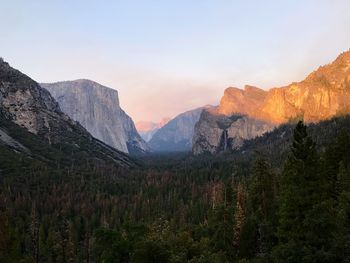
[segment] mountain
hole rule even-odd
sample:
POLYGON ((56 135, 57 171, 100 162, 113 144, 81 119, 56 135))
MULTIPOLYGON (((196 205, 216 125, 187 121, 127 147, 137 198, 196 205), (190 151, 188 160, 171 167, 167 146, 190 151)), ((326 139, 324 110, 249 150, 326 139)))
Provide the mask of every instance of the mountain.
POLYGON ((56 99, 62 111, 74 120, 78 122, 91 133, 94 137, 115 148, 126 153, 142 153, 148 151, 148 146, 138 133, 132 120, 121 108, 119 104, 118 91, 101 85, 90 80, 80 79, 82 80, 66 81, 48 84, 41 84, 41 86, 50 92, 52 96, 56 99))
POLYGON ((164 152, 181 151, 190 151, 192 146, 192 139, 195 125, 199 119, 201 113, 204 109, 212 107, 210 106, 203 107, 197 108, 196 109, 185 112, 177 116, 157 131, 149 142, 150 147, 154 151, 164 152))
POLYGON ((246 115, 238 115, 240 114, 229 115, 217 114, 217 108, 210 110, 206 110, 202 112, 200 119, 195 126, 193 140, 193 145, 192 150, 195 155, 205 153, 210 153, 212 154, 232 149, 240 148, 243 144, 244 140, 252 139, 265 133, 271 130, 276 126, 272 124, 261 120, 257 120, 246 115))
POLYGON ((136 123, 136 128, 139 133, 143 139, 147 142, 149 142, 154 134, 161 128, 168 123, 171 119, 167 117, 165 118, 163 118, 159 123, 148 121, 140 121, 136 123))
POLYGON ((339 55, 335 61, 330 64, 320 67, 315 71, 308 75, 305 80, 293 83, 287 86, 272 89, 265 91, 256 87, 246 86, 243 90, 231 87, 226 89, 218 107, 215 109, 204 112, 195 128, 193 140, 193 154, 210 153, 216 153, 228 149, 233 149, 242 146, 243 140, 253 138, 271 130, 278 125, 298 119, 302 119, 306 122, 318 122, 322 120, 326 120, 334 116, 350 113, 350 50, 339 55))
POLYGON ((95 162, 99 160, 105 162, 119 164, 124 166, 128 166, 132 164, 131 159, 125 154, 110 147, 98 140, 93 138, 80 124, 71 119, 65 114, 61 110, 58 104, 48 91, 44 89, 37 83, 19 71, 9 66, 9 64, 0 59, 0 144, 17 152, 33 158, 36 156, 43 160, 58 162, 61 160, 72 163, 76 159, 82 160, 86 163, 90 160, 95 162))

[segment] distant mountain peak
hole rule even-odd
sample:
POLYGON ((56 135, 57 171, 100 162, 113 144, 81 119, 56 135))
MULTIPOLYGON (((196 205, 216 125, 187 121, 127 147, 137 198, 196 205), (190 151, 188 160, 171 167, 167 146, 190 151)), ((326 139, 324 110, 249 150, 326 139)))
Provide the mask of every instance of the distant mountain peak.
POLYGON ((151 149, 155 151, 167 152, 178 151, 190 151, 192 146, 192 136, 193 138, 194 127, 198 120, 203 110, 211 108, 213 106, 208 105, 187 111, 178 115, 157 131, 149 142, 151 149))
POLYGON ((143 139, 147 142, 149 142, 154 134, 161 128, 169 122, 172 119, 168 117, 164 117, 160 122, 144 121, 140 121, 136 123, 136 128, 140 134, 143 139))

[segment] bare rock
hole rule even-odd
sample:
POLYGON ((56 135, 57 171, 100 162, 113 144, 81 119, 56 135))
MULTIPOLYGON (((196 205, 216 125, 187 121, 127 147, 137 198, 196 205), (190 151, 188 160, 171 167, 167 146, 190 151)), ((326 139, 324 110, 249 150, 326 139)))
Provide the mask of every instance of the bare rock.
POLYGON ((66 81, 49 84, 41 84, 41 86, 48 90, 57 101, 63 112, 79 123, 84 127, 96 138, 117 149, 126 153, 136 153, 148 151, 148 146, 145 141, 141 138, 136 129, 132 119, 122 110, 119 103, 118 92, 115 90, 101 85, 90 80, 81 79, 83 80, 66 81))

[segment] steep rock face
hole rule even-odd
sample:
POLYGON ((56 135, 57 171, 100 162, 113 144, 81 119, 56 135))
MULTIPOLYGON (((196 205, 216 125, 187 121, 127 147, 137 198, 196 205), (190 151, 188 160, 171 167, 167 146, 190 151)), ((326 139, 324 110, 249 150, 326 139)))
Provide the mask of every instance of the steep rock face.
POLYGON ((241 99, 238 95, 229 96, 225 93, 222 102, 229 101, 229 103, 220 103, 220 107, 219 112, 227 115, 234 112, 244 113, 255 118, 264 120, 278 124, 284 123, 296 118, 302 118, 307 122, 318 122, 322 120, 328 119, 336 115, 350 112, 350 51, 341 54, 335 61, 330 64, 320 67, 309 75, 306 79, 300 82, 293 83, 284 87, 271 89, 258 99, 256 106, 244 99, 241 99), (239 105, 236 101, 242 102, 239 105))
POLYGON ((210 153, 213 154, 228 150, 237 149, 243 145, 243 140, 250 139, 260 136, 266 132, 270 131, 274 128, 273 124, 251 118, 245 115, 232 115, 228 116, 218 113, 218 108, 211 110, 204 110, 201 115, 199 120, 195 126, 195 130, 193 138, 193 146, 192 150, 195 155, 206 153, 210 153))
POLYGON ((67 81, 48 84, 41 84, 41 86, 48 90, 57 101, 63 112, 79 123, 84 127, 96 138, 117 149, 126 153, 131 153, 144 152, 148 150, 148 146, 139 135, 131 118, 120 108, 118 94, 116 90, 108 88, 90 80, 77 80, 73 81, 67 81))
POLYGON ((261 106, 263 102, 267 95, 267 92, 261 89, 252 86, 246 85, 244 90, 232 87, 226 89, 222 98, 219 106, 217 110, 219 114, 223 114, 228 116, 236 113, 245 114, 251 115, 254 111, 261 106))
POLYGON ((92 158, 98 159, 102 156, 103 159, 124 165, 130 165, 131 161, 126 155, 114 149, 95 139, 78 123, 71 119, 61 111, 58 104, 48 91, 40 87, 40 85, 19 71, 14 69, 1 59, 0 60, 0 119, 5 126, 1 127, 2 135, 2 142, 19 150, 24 148, 13 138, 6 133, 6 123, 14 123, 25 128, 29 132, 38 136, 51 145, 59 144, 62 146, 73 149, 92 158))
POLYGON ((0 61, 0 105, 3 112, 6 116, 17 124, 25 128, 32 133, 45 137, 50 143, 54 143, 59 138, 51 130, 62 124, 69 130, 71 130, 74 122, 61 112, 58 104, 51 96, 49 92, 43 89, 34 81, 20 72, 12 68, 5 61, 0 61))
MULTIPOLYGON (((221 151, 220 144, 220 138, 212 133, 219 133, 223 131, 218 129, 216 122, 223 118, 222 115, 228 117, 237 114, 241 114, 245 115, 256 124, 260 125, 264 123, 263 127, 257 126, 257 132, 251 133, 260 136, 262 131, 267 131, 280 124, 297 119, 302 119, 307 122, 317 122, 328 119, 337 115, 346 114, 350 114, 350 51, 342 53, 333 63, 321 67, 312 73, 303 81, 279 88, 273 88, 267 91, 262 90, 251 86, 246 86, 244 90, 233 88, 226 89, 223 97, 218 108, 211 112, 202 115, 196 128, 193 143, 193 153, 198 154, 205 152, 214 152, 221 151), (208 121, 213 118, 217 121, 208 121), (202 127, 206 126, 206 130, 202 127), (203 142, 207 140, 207 144, 203 142)), ((236 127, 232 121, 232 127, 226 129, 231 131, 245 129, 245 127, 236 127)), ((234 143, 229 146, 234 149, 240 143, 234 143)), ((237 137, 228 135, 228 138, 237 141, 237 137)))
POLYGON ((155 133, 161 128, 168 123, 171 119, 166 117, 167 118, 163 118, 159 123, 147 121, 140 121, 136 123, 136 128, 142 138, 147 142, 149 142, 155 133))
POLYGON ((210 108, 212 106, 207 106, 188 111, 177 116, 157 131, 153 136, 149 143, 152 150, 157 151, 190 151, 192 146, 192 139, 194 131, 194 127, 198 120, 202 111, 206 108, 210 108))

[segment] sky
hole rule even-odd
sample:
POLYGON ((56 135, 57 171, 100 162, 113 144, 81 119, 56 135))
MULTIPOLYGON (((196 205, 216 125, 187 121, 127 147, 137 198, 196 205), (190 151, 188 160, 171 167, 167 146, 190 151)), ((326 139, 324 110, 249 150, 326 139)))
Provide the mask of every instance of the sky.
POLYGON ((289 84, 290 82, 302 80, 306 75, 320 66, 334 60, 338 54, 350 49, 350 0, 344 0, 241 0, 142 0, 94 0, 31 0, 0 0, 0 56, 13 66, 39 82, 52 82, 85 78, 118 90, 122 108, 136 121, 158 121, 165 117, 173 117, 182 112, 208 104, 217 105, 225 89, 230 86, 243 88, 246 83, 266 89, 289 84))

